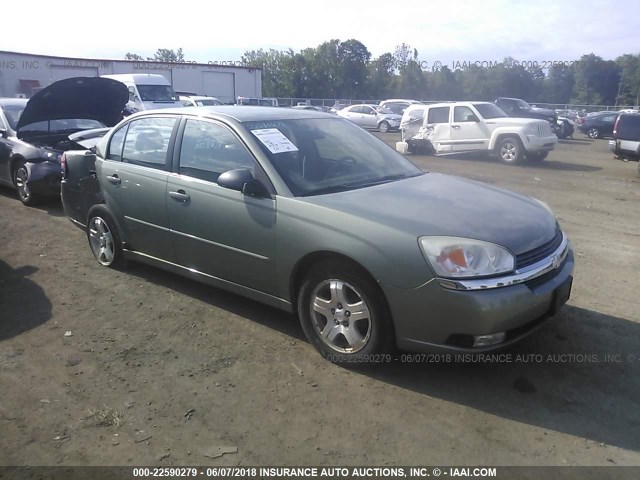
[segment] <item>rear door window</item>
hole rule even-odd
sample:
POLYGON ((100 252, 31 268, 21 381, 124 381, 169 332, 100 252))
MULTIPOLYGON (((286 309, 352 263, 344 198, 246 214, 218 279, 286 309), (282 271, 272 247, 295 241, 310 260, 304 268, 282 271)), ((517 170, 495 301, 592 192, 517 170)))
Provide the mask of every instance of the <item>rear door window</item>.
POLYGON ((450 107, 436 107, 429 109, 427 122, 428 124, 443 123, 448 123, 449 121, 450 107))
POLYGON ((126 137, 122 154, 122 161, 128 163, 163 170, 167 170, 169 146, 173 131, 177 122, 177 118, 173 117, 152 117, 137 119, 130 122, 126 137))

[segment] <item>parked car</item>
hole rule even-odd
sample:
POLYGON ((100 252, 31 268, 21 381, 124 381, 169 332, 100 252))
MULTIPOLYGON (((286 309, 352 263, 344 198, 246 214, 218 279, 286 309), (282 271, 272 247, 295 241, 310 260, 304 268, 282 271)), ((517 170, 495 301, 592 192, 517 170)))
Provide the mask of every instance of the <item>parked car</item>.
POLYGON ((306 105, 298 105, 292 107, 293 109, 304 110, 308 110, 324 112, 329 112, 330 108, 322 106, 306 105))
POLYGON ((186 107, 193 106, 209 106, 222 105, 222 102, 218 98, 209 96, 192 95, 184 96, 178 96, 182 106, 186 107))
POLYGON ((625 159, 640 160, 640 114, 636 113, 621 113, 617 118, 614 124, 613 132, 613 140, 610 141, 610 149, 618 158, 625 159))
POLYGON ((487 102, 452 102, 426 105, 413 105, 406 110, 401 122, 402 140, 396 144, 396 149, 401 153, 407 153, 421 148, 431 151, 437 155, 468 152, 485 152, 493 154, 506 163, 518 163, 525 159, 536 161, 543 161, 558 142, 557 138, 552 132, 548 121, 522 118, 509 118, 497 105, 487 102))
POLYGON ((594 114, 583 117, 582 122, 577 124, 578 131, 593 139, 595 139, 607 136, 612 136, 615 122, 618 115, 616 112, 606 112, 604 113, 594 114))
POLYGON ((556 313, 570 296, 574 263, 572 248, 549 207, 540 201, 480 183, 436 173, 424 173, 373 135, 335 115, 304 110, 226 106, 138 113, 124 120, 99 142, 94 152, 68 152, 62 190, 63 206, 72 221, 87 232, 88 243, 99 264, 110 268, 127 259, 154 265, 298 314, 307 339, 331 362, 367 362, 394 346, 415 351, 437 348, 459 352, 482 352, 515 343, 556 313))
POLYGON ((379 106, 387 109, 399 115, 403 114, 407 107, 414 104, 421 104, 421 102, 415 100, 403 99, 389 99, 380 102, 379 106))
POLYGON ((563 126, 567 131, 570 129, 564 126, 564 122, 558 123, 558 118, 555 112, 550 109, 534 107, 529 104, 524 100, 516 98, 501 97, 496 99, 494 103, 504 111, 509 117, 522 118, 528 118, 546 120, 549 124, 553 133, 560 138, 565 138, 563 126))
POLYGON ((62 175, 60 161, 61 152, 71 149, 84 149, 94 143, 122 118, 122 110, 128 99, 127 89, 121 82, 94 77, 79 77, 58 81, 43 89, 30 99, 0 99, 0 184, 14 188, 23 204, 30 206, 36 204, 42 196, 59 196, 62 175))
POLYGON ((255 98, 238 96, 236 100, 236 105, 257 106, 265 106, 278 107, 280 102, 275 98, 255 98))
POLYGON ((181 107, 182 106, 177 95, 168 79, 164 76, 160 74, 115 74, 113 75, 104 75, 100 78, 106 78, 118 81, 124 84, 128 88, 129 100, 127 107, 128 111, 135 112, 145 110, 167 108, 181 107))
POLYGON ((349 120, 363 128, 376 129, 384 133, 390 131, 399 129, 402 116, 382 107, 364 104, 359 104, 346 107, 337 112, 338 115, 349 120))

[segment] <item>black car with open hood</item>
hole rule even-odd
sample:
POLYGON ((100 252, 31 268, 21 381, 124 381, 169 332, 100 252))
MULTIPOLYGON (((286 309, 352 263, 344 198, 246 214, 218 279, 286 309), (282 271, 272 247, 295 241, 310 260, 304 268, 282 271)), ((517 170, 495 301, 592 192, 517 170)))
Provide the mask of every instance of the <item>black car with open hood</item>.
POLYGON ((0 99, 0 184, 15 188, 21 201, 27 205, 34 205, 40 196, 58 195, 60 190, 61 172, 60 157, 66 150, 86 148, 87 142, 78 142, 78 132, 91 131, 92 139, 101 136, 122 119, 122 111, 128 100, 128 90, 122 83, 111 79, 95 77, 77 77, 58 81, 45 88, 28 100, 20 99, 0 99))

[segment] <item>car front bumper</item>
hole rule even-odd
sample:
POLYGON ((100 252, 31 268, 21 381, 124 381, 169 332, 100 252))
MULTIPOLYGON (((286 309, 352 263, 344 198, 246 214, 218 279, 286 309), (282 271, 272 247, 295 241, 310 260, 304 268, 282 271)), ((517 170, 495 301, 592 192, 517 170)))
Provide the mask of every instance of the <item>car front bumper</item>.
POLYGON ((526 143, 524 146, 527 152, 546 152, 550 151, 554 149, 558 141, 557 137, 554 135, 542 137, 534 135, 527 135, 526 139, 526 143))
POLYGON ((384 288, 394 321, 398 348, 409 351, 483 352, 502 348, 518 341, 530 334, 555 314, 568 298, 573 278, 574 256, 571 247, 567 244, 567 252, 561 264, 556 268, 532 280, 508 286, 478 290, 455 290, 443 287, 436 278, 415 289, 403 289, 390 287, 384 288), (476 336, 502 333, 506 334, 503 341, 486 347, 473 347, 473 340, 476 336))

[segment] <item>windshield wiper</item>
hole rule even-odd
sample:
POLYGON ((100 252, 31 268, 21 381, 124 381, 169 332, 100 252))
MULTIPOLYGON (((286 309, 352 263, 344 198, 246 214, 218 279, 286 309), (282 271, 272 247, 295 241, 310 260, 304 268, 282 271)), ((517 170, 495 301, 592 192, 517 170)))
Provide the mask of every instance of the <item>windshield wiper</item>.
POLYGON ((414 175, 401 174, 391 175, 373 180, 369 182, 360 183, 342 184, 331 185, 310 190, 305 192, 304 196, 310 196, 329 193, 333 193, 357 189, 388 183, 398 180, 407 178, 411 178, 423 174, 421 173, 414 175))
POLYGON ((373 181, 357 185, 360 187, 365 187, 377 185, 391 182, 407 178, 412 178, 421 174, 412 175, 402 174, 398 174, 394 175, 391 175, 379 178, 373 181))

